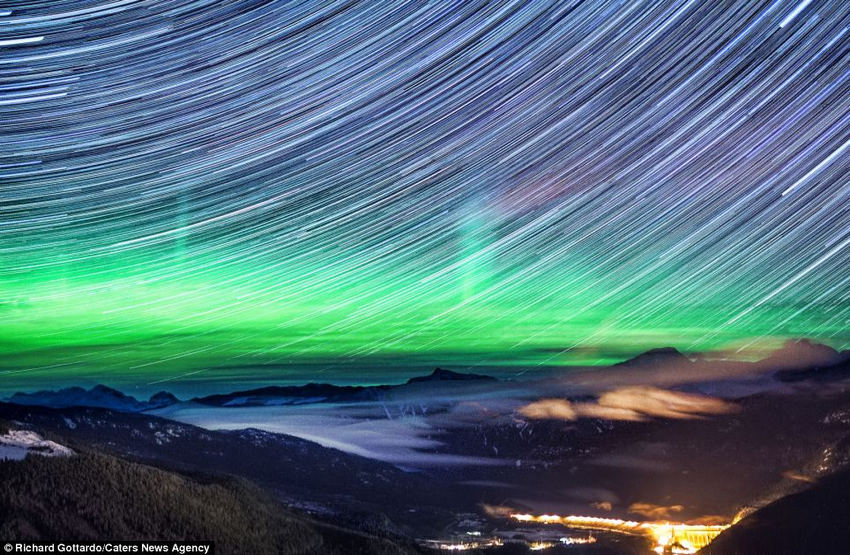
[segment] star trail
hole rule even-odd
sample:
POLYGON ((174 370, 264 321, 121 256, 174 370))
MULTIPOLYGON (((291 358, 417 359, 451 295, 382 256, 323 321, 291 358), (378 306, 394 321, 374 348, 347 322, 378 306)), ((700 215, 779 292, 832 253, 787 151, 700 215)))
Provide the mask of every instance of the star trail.
POLYGON ((841 1, 703 2, 501 2, 55 1, 4 2, 0 7, 0 362, 6 387, 62 379, 95 380, 107 376, 136 383, 296 379, 323 373, 362 382, 370 369, 399 373, 416 365, 494 366, 535 371, 565 364, 604 364, 658 346, 739 353, 801 335, 841 348, 850 346, 850 6, 841 1))

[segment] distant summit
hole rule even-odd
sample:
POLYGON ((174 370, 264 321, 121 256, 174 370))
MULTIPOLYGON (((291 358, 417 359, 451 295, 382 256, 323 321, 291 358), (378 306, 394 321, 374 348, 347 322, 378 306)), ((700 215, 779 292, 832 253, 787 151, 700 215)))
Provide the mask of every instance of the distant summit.
POLYGON ((54 391, 48 390, 29 393, 16 393, 9 399, 10 403, 58 408, 64 408, 77 406, 105 408, 128 412, 138 412, 167 406, 179 402, 178 398, 167 392, 160 392, 152 396, 148 402, 140 401, 133 397, 106 386, 98 384, 88 390, 78 387, 72 387, 54 391))
MULTIPOLYGON (((823 382, 850 379, 850 351, 838 351, 832 347, 803 338, 786 340, 783 345, 765 358, 751 364, 760 371, 773 373, 777 379, 784 382, 813 381, 823 382)), ((647 368, 665 366, 677 366, 683 368, 696 368, 707 360, 698 356, 693 360, 673 347, 663 347, 649 350, 623 362, 617 363, 612 367, 647 368)))
POLYGON ((470 373, 460 373, 440 368, 436 368, 431 374, 424 376, 410 378, 406 383, 409 384, 430 382, 453 381, 497 381, 494 377, 485 375, 470 373))
POLYGON ((438 368, 430 374, 412 378, 400 385, 345 386, 323 383, 310 383, 298 386, 272 386, 251 390, 212 395, 194 399, 198 403, 215 406, 272 406, 308 404, 326 402, 348 402, 367 401, 381 398, 385 395, 408 387, 441 382, 457 382, 496 381, 496 378, 484 375, 460 373, 438 368))
POLYGON ((307 404, 319 402, 335 402, 358 398, 366 391, 370 389, 386 388, 390 386, 377 386, 373 388, 369 388, 362 386, 341 386, 325 383, 311 383, 303 385, 291 386, 270 386, 248 390, 206 396, 192 399, 192 401, 211 406, 251 406, 307 404))
POLYGON ((786 340, 784 346, 759 363, 776 370, 776 378, 783 382, 812 381, 837 381, 850 378, 850 351, 838 351, 826 345, 814 342, 807 339, 786 340))
POLYGON ((178 398, 169 392, 165 391, 161 391, 153 395, 152 395, 148 402, 151 408, 160 408, 172 405, 181 402, 178 398))
POLYGON ((767 358, 761 363, 773 365, 779 368, 822 367, 834 365, 842 360, 842 354, 830 346, 804 339, 788 339, 780 349, 776 350, 767 358))
POLYGON ((692 362, 689 358, 673 347, 664 347, 649 350, 625 361, 616 364, 613 366, 625 366, 632 367, 665 365, 673 363, 679 363, 688 364, 692 362))

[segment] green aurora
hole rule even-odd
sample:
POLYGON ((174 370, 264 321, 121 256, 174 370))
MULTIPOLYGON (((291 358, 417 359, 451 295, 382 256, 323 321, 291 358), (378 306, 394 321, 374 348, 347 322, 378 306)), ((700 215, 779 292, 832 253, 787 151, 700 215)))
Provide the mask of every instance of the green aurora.
MULTIPOLYGON (((670 345, 685 351, 723 351, 722 356, 757 358, 787 337, 810 336, 840 348, 849 342, 845 329, 827 305, 769 302, 747 312, 747 304, 734 302, 736 291, 720 291, 683 303, 681 293, 667 302, 634 292, 643 289, 653 293, 668 287, 662 276, 646 276, 636 288, 620 289, 625 275, 600 276, 578 265, 537 283, 462 255, 448 271, 432 271, 419 260, 394 266, 359 264, 356 256, 310 264, 208 260, 197 257, 189 264, 185 253, 158 260, 129 258, 134 264, 105 264, 103 259, 28 272, 3 284, 2 353, 5 390, 73 383, 131 384, 146 389, 168 383, 172 388, 221 389, 236 384, 299 382, 315 380, 355 383, 395 382, 439 364, 456 368, 485 367, 508 375, 558 371, 564 365, 608 365, 650 348, 670 345)), ((461 245, 459 253, 469 253, 468 245, 461 245)))

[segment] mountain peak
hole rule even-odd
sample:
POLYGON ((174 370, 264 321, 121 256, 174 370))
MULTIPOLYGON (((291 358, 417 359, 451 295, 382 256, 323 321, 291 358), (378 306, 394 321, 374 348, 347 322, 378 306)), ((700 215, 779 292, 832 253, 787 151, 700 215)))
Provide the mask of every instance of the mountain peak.
POLYGON ((461 373, 443 369, 438 367, 429 375, 410 378, 407 382, 408 384, 429 382, 452 381, 494 381, 497 379, 491 376, 469 373, 461 373))
POLYGON ((673 347, 663 347, 651 349, 632 358, 622 362, 615 364, 615 366, 639 366, 665 364, 669 364, 674 362, 687 363, 692 362, 689 358, 673 347))
POLYGON ((786 340, 782 347, 774 352, 766 359, 772 362, 776 362, 785 367, 796 366, 817 366, 830 365, 839 361, 842 357, 838 351, 827 345, 815 342, 805 338, 799 338, 786 340))
POLYGON ((99 395, 124 400, 129 400, 136 401, 136 399, 127 395, 120 391, 102 384, 97 384, 87 391, 88 394, 99 395))
POLYGON ((785 342, 782 348, 775 351, 768 357, 759 362, 764 368, 776 371, 776 376, 780 381, 791 382, 807 380, 824 381, 833 381, 844 380, 850 377, 850 351, 838 351, 829 346, 806 339, 793 339, 785 342))
POLYGON ((163 407, 178 403, 181 401, 171 393, 166 391, 159 391, 150 397, 148 404, 156 408, 163 407))

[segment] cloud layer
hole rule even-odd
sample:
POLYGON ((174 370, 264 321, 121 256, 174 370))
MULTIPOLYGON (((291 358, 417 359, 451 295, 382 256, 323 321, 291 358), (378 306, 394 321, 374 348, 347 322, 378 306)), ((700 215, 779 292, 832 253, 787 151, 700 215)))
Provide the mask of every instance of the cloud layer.
POLYGON ((600 418, 608 420, 629 421, 641 421, 650 418, 671 418, 675 419, 696 418, 708 415, 729 413, 737 409, 732 403, 708 396, 663 389, 650 386, 628 386, 603 393, 596 402, 583 402, 575 403, 565 399, 552 398, 539 400, 523 406, 517 411, 523 416, 532 419, 550 419, 572 421, 582 418, 600 418))

